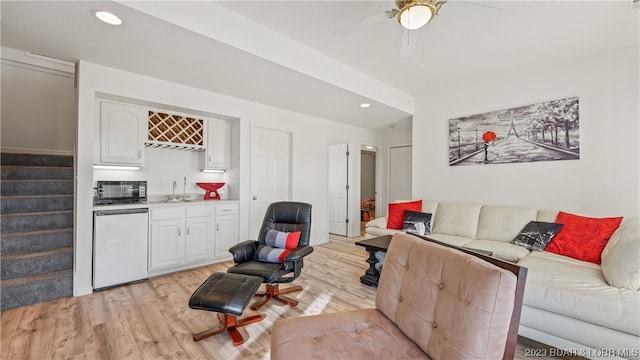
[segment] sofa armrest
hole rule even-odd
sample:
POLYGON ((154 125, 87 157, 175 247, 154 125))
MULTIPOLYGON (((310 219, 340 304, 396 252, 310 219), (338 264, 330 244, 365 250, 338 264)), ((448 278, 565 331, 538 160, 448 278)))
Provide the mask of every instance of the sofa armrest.
POLYGON ((385 229, 387 226, 387 220, 388 220, 387 216, 383 216, 385 217, 379 217, 372 220, 366 223, 365 227, 374 227, 381 228, 385 229))

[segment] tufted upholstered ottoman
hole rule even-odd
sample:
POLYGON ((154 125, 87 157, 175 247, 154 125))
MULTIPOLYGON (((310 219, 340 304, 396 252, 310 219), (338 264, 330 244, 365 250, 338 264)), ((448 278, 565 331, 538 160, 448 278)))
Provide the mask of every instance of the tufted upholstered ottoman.
POLYGON ((193 309, 212 311, 217 312, 221 323, 221 327, 209 329, 193 335, 193 340, 196 341, 215 335, 227 330, 235 346, 242 344, 244 340, 239 332, 236 328, 260 321, 265 317, 262 315, 256 315, 240 320, 235 317, 240 316, 262 283, 262 277, 225 273, 212 273, 196 290, 192 295, 189 301, 189 307, 193 309))

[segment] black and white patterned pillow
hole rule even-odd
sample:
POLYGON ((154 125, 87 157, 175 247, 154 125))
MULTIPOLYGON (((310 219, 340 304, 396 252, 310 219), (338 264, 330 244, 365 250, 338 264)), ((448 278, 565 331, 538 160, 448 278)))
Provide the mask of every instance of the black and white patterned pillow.
POLYGON ((407 210, 404 210, 404 219, 402 231, 410 233, 415 233, 421 235, 426 235, 430 234, 431 225, 431 221, 432 213, 425 213, 407 210))
POLYGON ((542 251, 552 239, 560 230, 564 224, 534 221, 530 221, 520 232, 514 239, 512 243, 516 245, 522 246, 530 250, 542 251))

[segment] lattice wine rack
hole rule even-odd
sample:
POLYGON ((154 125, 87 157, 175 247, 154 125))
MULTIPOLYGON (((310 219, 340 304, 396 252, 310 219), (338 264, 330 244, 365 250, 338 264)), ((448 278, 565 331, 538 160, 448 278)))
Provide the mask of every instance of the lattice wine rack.
POLYGON ((149 111, 148 132, 148 139, 145 144, 146 146, 178 149, 199 150, 204 150, 204 120, 172 114, 163 113, 161 112, 149 111))

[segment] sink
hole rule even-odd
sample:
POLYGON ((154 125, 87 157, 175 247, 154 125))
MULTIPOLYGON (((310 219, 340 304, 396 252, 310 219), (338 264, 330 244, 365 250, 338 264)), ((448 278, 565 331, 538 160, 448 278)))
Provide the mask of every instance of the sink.
POLYGON ((192 202, 196 200, 197 199, 189 198, 185 199, 177 197, 175 198, 169 198, 163 201, 166 203, 177 203, 188 202, 192 202))

